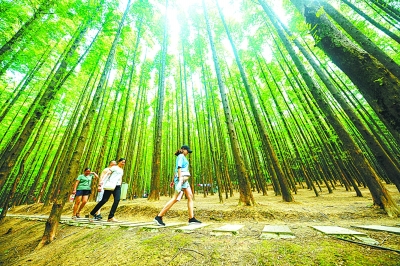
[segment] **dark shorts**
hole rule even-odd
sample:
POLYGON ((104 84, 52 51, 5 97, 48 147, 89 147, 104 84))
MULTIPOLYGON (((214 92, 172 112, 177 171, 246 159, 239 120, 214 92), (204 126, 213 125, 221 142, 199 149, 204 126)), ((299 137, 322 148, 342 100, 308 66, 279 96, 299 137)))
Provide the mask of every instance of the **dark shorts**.
POLYGON ((75 197, 76 196, 82 196, 89 195, 91 194, 91 190, 77 190, 76 193, 75 197))

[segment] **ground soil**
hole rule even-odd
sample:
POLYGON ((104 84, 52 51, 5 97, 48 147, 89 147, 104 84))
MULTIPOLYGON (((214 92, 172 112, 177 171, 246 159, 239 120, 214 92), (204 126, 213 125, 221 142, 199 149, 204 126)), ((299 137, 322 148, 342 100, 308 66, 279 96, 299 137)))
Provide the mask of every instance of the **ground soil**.
MULTIPOLYGON (((400 265, 400 256, 399 252, 344 241, 325 235, 311 227, 315 225, 335 225, 365 233, 379 242, 378 246, 384 247, 394 250, 400 250, 400 235, 391 233, 352 228, 353 225, 375 225, 400 226, 400 219, 396 217, 388 217, 383 210, 374 207, 370 193, 367 189, 361 189, 364 197, 356 197, 355 192, 339 187, 330 194, 323 190, 318 198, 311 190, 301 189, 294 196, 295 201, 290 203, 283 202, 281 197, 273 195, 271 190, 267 196, 253 193, 258 206, 250 207, 238 206, 238 193, 219 204, 218 194, 205 197, 201 194, 195 195, 195 214, 198 219, 210 225, 192 233, 177 232, 171 228, 161 228, 155 231, 150 231, 137 228, 130 230, 113 227, 100 227, 92 228, 72 226, 60 224, 56 240, 39 250, 35 249, 43 234, 45 222, 7 216, 0 226, 0 265, 182 265, 400 265), (264 240, 259 238, 262 230, 267 224, 276 225, 288 225, 297 238, 291 239, 280 239, 264 240), (227 224, 241 224, 246 226, 236 235, 222 236, 211 236, 212 229, 227 224)), ((121 201, 115 218, 125 221, 151 221, 169 198, 161 197, 160 201, 151 202, 143 198, 125 201, 121 201)), ((184 199, 172 208, 164 218, 165 223, 178 222, 187 222, 186 200, 184 199)), ((8 214, 48 215, 51 207, 45 207, 41 204, 13 207, 8 214)), ((400 194, 394 186, 386 185, 396 204, 400 205, 400 194)), ((67 203, 63 215, 71 216, 72 203, 67 203)), ((95 203, 91 202, 85 207, 81 216, 88 214, 95 203)), ((102 214, 106 216, 110 207, 111 201, 103 209, 102 214)))

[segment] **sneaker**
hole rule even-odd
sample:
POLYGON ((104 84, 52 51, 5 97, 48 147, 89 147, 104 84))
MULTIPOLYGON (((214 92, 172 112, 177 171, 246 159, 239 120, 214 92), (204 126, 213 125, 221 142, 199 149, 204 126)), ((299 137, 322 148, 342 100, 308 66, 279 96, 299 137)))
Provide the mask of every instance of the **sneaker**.
POLYGON ((75 215, 74 215, 70 218, 75 219, 78 217, 75 215))
POLYGON ((161 226, 165 226, 165 224, 162 220, 162 217, 158 216, 157 215, 154 219, 154 223, 155 221, 157 225, 161 226))
POLYGON ((103 219, 102 218, 101 214, 97 214, 99 215, 96 215, 96 218, 99 220, 103 219))
POLYGON ((89 218, 89 221, 95 221, 93 220, 98 221, 102 219, 101 215, 99 218, 99 216, 95 214, 89 214, 94 217, 93 218, 89 218))
POLYGON ((194 217, 192 218, 190 218, 188 222, 189 222, 189 224, 199 223, 203 223, 202 222, 198 220, 194 217))
MULTIPOLYGON (((110 218, 106 221, 111 222, 120 222, 118 220, 113 217, 111 218, 110 218)), ((97 215, 97 217, 98 217, 98 216, 97 215)))
POLYGON ((76 216, 76 218, 81 218, 79 213, 77 213, 76 216))

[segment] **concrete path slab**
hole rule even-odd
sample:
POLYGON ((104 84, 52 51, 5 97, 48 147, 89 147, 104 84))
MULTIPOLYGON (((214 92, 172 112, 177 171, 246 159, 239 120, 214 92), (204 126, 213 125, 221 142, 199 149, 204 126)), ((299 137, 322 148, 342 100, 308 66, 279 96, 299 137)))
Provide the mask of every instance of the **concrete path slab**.
POLYGON ((234 224, 229 224, 212 230, 211 235, 217 236, 224 235, 236 235, 240 229, 244 227, 244 225, 234 224))
POLYGON ((152 225, 155 223, 153 222, 143 222, 139 223, 131 223, 120 225, 121 228, 126 228, 139 227, 143 226, 152 225))
POLYGON ((344 237, 343 238, 351 236, 367 244, 375 245, 379 244, 379 242, 365 234, 360 232, 344 228, 337 226, 312 226, 313 228, 326 234, 336 236, 340 238, 344 237))
POLYGON ((164 226, 155 225, 155 222, 152 222, 153 225, 147 225, 143 226, 143 229, 147 231, 159 232, 158 231, 158 230, 166 228, 179 226, 185 224, 181 222, 169 223, 168 223, 164 226))
POLYGON ((191 232, 197 229, 208 226, 211 224, 202 223, 198 223, 196 224, 189 224, 189 225, 177 228, 175 231, 180 232, 191 232))
POLYGON ((367 236, 366 234, 352 230, 344 228, 337 226, 310 226, 313 228, 328 235, 354 235, 367 236))
POLYGON ((351 226, 353 227, 365 229, 377 231, 382 231, 389 232, 397 234, 400 234, 400 227, 387 226, 375 225, 363 225, 357 226, 351 226))
POLYGON ((272 239, 285 238, 283 239, 290 238, 295 238, 295 236, 288 226, 286 225, 266 225, 263 230, 260 236, 261 239, 272 239))

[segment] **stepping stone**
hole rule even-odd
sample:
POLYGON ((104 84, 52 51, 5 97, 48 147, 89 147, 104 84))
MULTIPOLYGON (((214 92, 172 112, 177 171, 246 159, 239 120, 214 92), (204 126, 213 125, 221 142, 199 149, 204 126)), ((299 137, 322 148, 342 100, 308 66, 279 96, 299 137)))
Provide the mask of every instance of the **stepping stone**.
POLYGON ((213 230, 211 233, 211 235, 217 236, 226 235, 237 235, 239 230, 245 226, 243 225, 233 225, 230 224, 214 229, 213 230))
POLYGON ((285 238, 283 239, 290 238, 295 238, 295 236, 289 228, 288 226, 284 225, 266 225, 263 230, 260 236, 260 239, 272 239, 285 238))
POLYGON ((155 223, 153 222, 140 222, 136 223, 128 223, 120 225, 121 228, 127 228, 136 227, 149 225, 153 225, 155 223))
POLYGON ((336 226, 311 226, 315 229, 328 235, 334 235, 339 237, 340 239, 340 236, 351 236, 365 243, 374 245, 379 244, 379 242, 371 238, 365 234, 360 232, 340 227, 336 226))
POLYGON ((189 224, 189 225, 177 228, 175 231, 180 232, 191 232, 195 230, 209 225, 210 224, 201 223, 197 223, 195 224, 189 224))
POLYGON ((185 224, 181 222, 169 223, 168 223, 164 226, 155 225, 155 222, 152 222, 153 225, 144 226, 143 229, 147 231, 156 232, 158 232, 160 228, 161 229, 162 229, 170 227, 174 227, 179 226, 185 224))
POLYGON ((337 226, 311 226, 315 229, 328 235, 354 235, 367 236, 366 234, 352 230, 344 228, 337 226))
POLYGON ((398 234, 400 234, 400 228, 398 227, 387 226, 375 225, 362 225, 360 226, 353 226, 353 227, 365 229, 377 231, 384 231, 393 233, 398 234))

